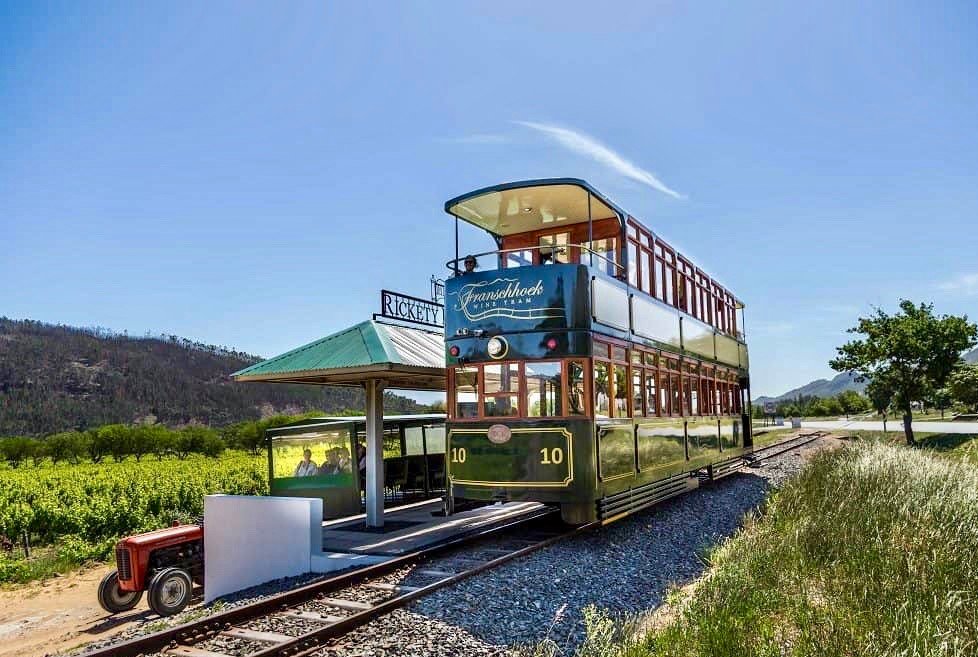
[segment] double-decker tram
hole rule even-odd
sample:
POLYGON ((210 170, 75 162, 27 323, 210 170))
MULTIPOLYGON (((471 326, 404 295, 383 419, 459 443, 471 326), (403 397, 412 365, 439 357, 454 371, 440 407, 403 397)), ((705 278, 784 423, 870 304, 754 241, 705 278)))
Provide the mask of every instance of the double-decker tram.
POLYGON ((495 240, 496 250, 467 255, 456 252, 445 287, 445 327, 447 370, 447 470, 453 500, 531 500, 560 505, 564 520, 570 523, 607 522, 697 486, 701 479, 721 477, 739 468, 751 447, 748 363, 741 303, 723 286, 584 181, 576 179, 550 179, 509 183, 477 190, 447 201, 445 210, 459 220, 483 229, 495 240))

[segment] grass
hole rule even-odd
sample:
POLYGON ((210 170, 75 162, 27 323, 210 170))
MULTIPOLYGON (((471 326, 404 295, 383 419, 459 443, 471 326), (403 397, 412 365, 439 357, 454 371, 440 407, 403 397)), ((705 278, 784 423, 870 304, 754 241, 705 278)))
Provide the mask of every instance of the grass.
POLYGON ((680 602, 672 598, 669 619, 646 634, 630 635, 624 622, 612 622, 613 628, 591 621, 597 632, 576 654, 633 657, 708 655, 808 656, 897 655, 904 657, 946 657, 978 654, 978 570, 973 566, 978 547, 978 475, 971 460, 978 453, 976 437, 927 435, 923 449, 908 449, 888 435, 881 440, 858 439, 845 449, 819 453, 802 472, 773 494, 762 512, 748 517, 740 531, 708 554, 709 570, 680 602))

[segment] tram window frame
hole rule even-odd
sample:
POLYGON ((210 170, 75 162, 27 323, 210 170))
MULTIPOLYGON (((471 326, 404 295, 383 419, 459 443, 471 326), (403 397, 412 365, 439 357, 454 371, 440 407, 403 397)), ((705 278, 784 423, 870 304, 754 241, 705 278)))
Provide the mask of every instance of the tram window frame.
POLYGON ((523 393, 525 382, 523 361, 493 361, 479 364, 481 390, 480 401, 480 414, 486 418, 516 418, 524 416, 523 399, 523 393), (486 413, 486 402, 490 397, 496 405, 499 398, 509 398, 511 403, 513 397, 516 397, 515 415, 511 414, 503 415, 486 413), (486 379, 486 367, 500 367, 500 389, 489 393, 486 379), (514 364, 516 368, 516 390, 502 390, 502 382, 504 369, 510 369, 514 364))
MULTIPOLYGON (((559 359, 553 360, 541 360, 523 361, 521 381, 524 388, 523 401, 525 412, 525 417, 529 418, 540 419, 558 418, 566 416, 566 405, 569 401, 566 388, 567 376, 566 368, 563 361, 559 359), (559 377, 559 390, 556 400, 559 413, 549 414, 540 413, 535 415, 531 413, 530 395, 531 391, 530 380, 526 372, 528 363, 531 366, 544 365, 557 365, 559 377)), ((541 410, 544 408, 541 401, 541 410)))
POLYGON ((595 419, 632 417, 631 383, 630 372, 630 352, 627 343, 623 343, 594 339, 592 353, 600 351, 608 356, 592 356, 592 394, 593 410, 595 419), (607 367, 608 409, 608 415, 598 415, 599 404, 597 396, 598 392, 597 381, 598 368, 603 365, 607 367), (624 385, 620 385, 618 378, 618 371, 623 373, 624 385), (619 398, 619 387, 624 387, 624 396, 619 398), (619 408, 619 399, 624 399, 624 408, 619 408))
POLYGON ((578 419, 591 417, 591 388, 589 380, 591 376, 588 360, 585 356, 557 359, 491 361, 475 363, 468 363, 448 369, 449 384, 448 415, 452 422, 480 422, 498 420, 533 419, 578 419), (561 368, 561 399, 560 403, 563 414, 551 416, 532 416, 528 414, 528 401, 529 389, 526 379, 525 368, 527 363, 539 363, 559 363, 561 368), (458 369, 469 370, 477 370, 476 416, 462 416, 458 414, 456 373, 458 369), (518 365, 518 393, 509 391, 486 392, 485 379, 485 366, 509 366, 518 365), (518 415, 486 415, 485 410, 486 398, 517 396, 518 415), (572 365, 580 368, 583 391, 581 397, 582 404, 579 412, 572 412, 571 400, 570 375, 572 365))

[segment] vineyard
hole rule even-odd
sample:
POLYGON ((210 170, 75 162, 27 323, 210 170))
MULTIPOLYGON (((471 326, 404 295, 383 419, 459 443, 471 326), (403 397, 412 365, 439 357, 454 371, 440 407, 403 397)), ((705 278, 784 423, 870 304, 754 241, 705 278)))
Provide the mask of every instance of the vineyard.
POLYGON ((167 526, 177 519, 187 523, 203 513, 204 495, 220 492, 231 494, 267 494, 267 467, 265 459, 242 452, 228 452, 218 459, 192 455, 184 459, 170 458, 138 462, 66 464, 0 469, 0 567, 0 583, 24 581, 90 560, 107 558, 118 537, 167 526), (34 552, 32 559, 26 559, 22 545, 25 534, 34 552))

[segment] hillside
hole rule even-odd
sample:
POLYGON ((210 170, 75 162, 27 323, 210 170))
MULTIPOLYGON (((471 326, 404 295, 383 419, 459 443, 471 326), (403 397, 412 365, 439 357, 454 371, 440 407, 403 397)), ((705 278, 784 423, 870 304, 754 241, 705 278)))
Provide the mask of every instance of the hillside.
MULTIPOLYGON (((261 359, 254 356, 212 345, 205 345, 174 336, 136 338, 103 330, 50 325, 29 320, 13 320, 0 317, 0 435, 37 435, 116 422, 134 422, 150 416, 167 425, 179 425, 194 421, 215 426, 280 413, 299 413, 312 410, 331 412, 363 408, 363 391, 351 388, 245 383, 231 382, 227 375, 261 359)), ((385 404, 387 412, 411 412, 419 409, 417 402, 388 393, 385 404)))
POLYGON ((831 397, 847 390, 854 390, 862 393, 866 386, 866 382, 856 382, 854 376, 847 373, 841 373, 830 380, 824 379, 818 379, 802 386, 788 391, 776 397, 758 397, 752 401, 756 404, 763 404, 767 402, 774 402, 812 396, 823 398, 831 397))
POLYGON ((964 360, 970 363, 978 363, 978 348, 974 349, 963 356, 964 360))

